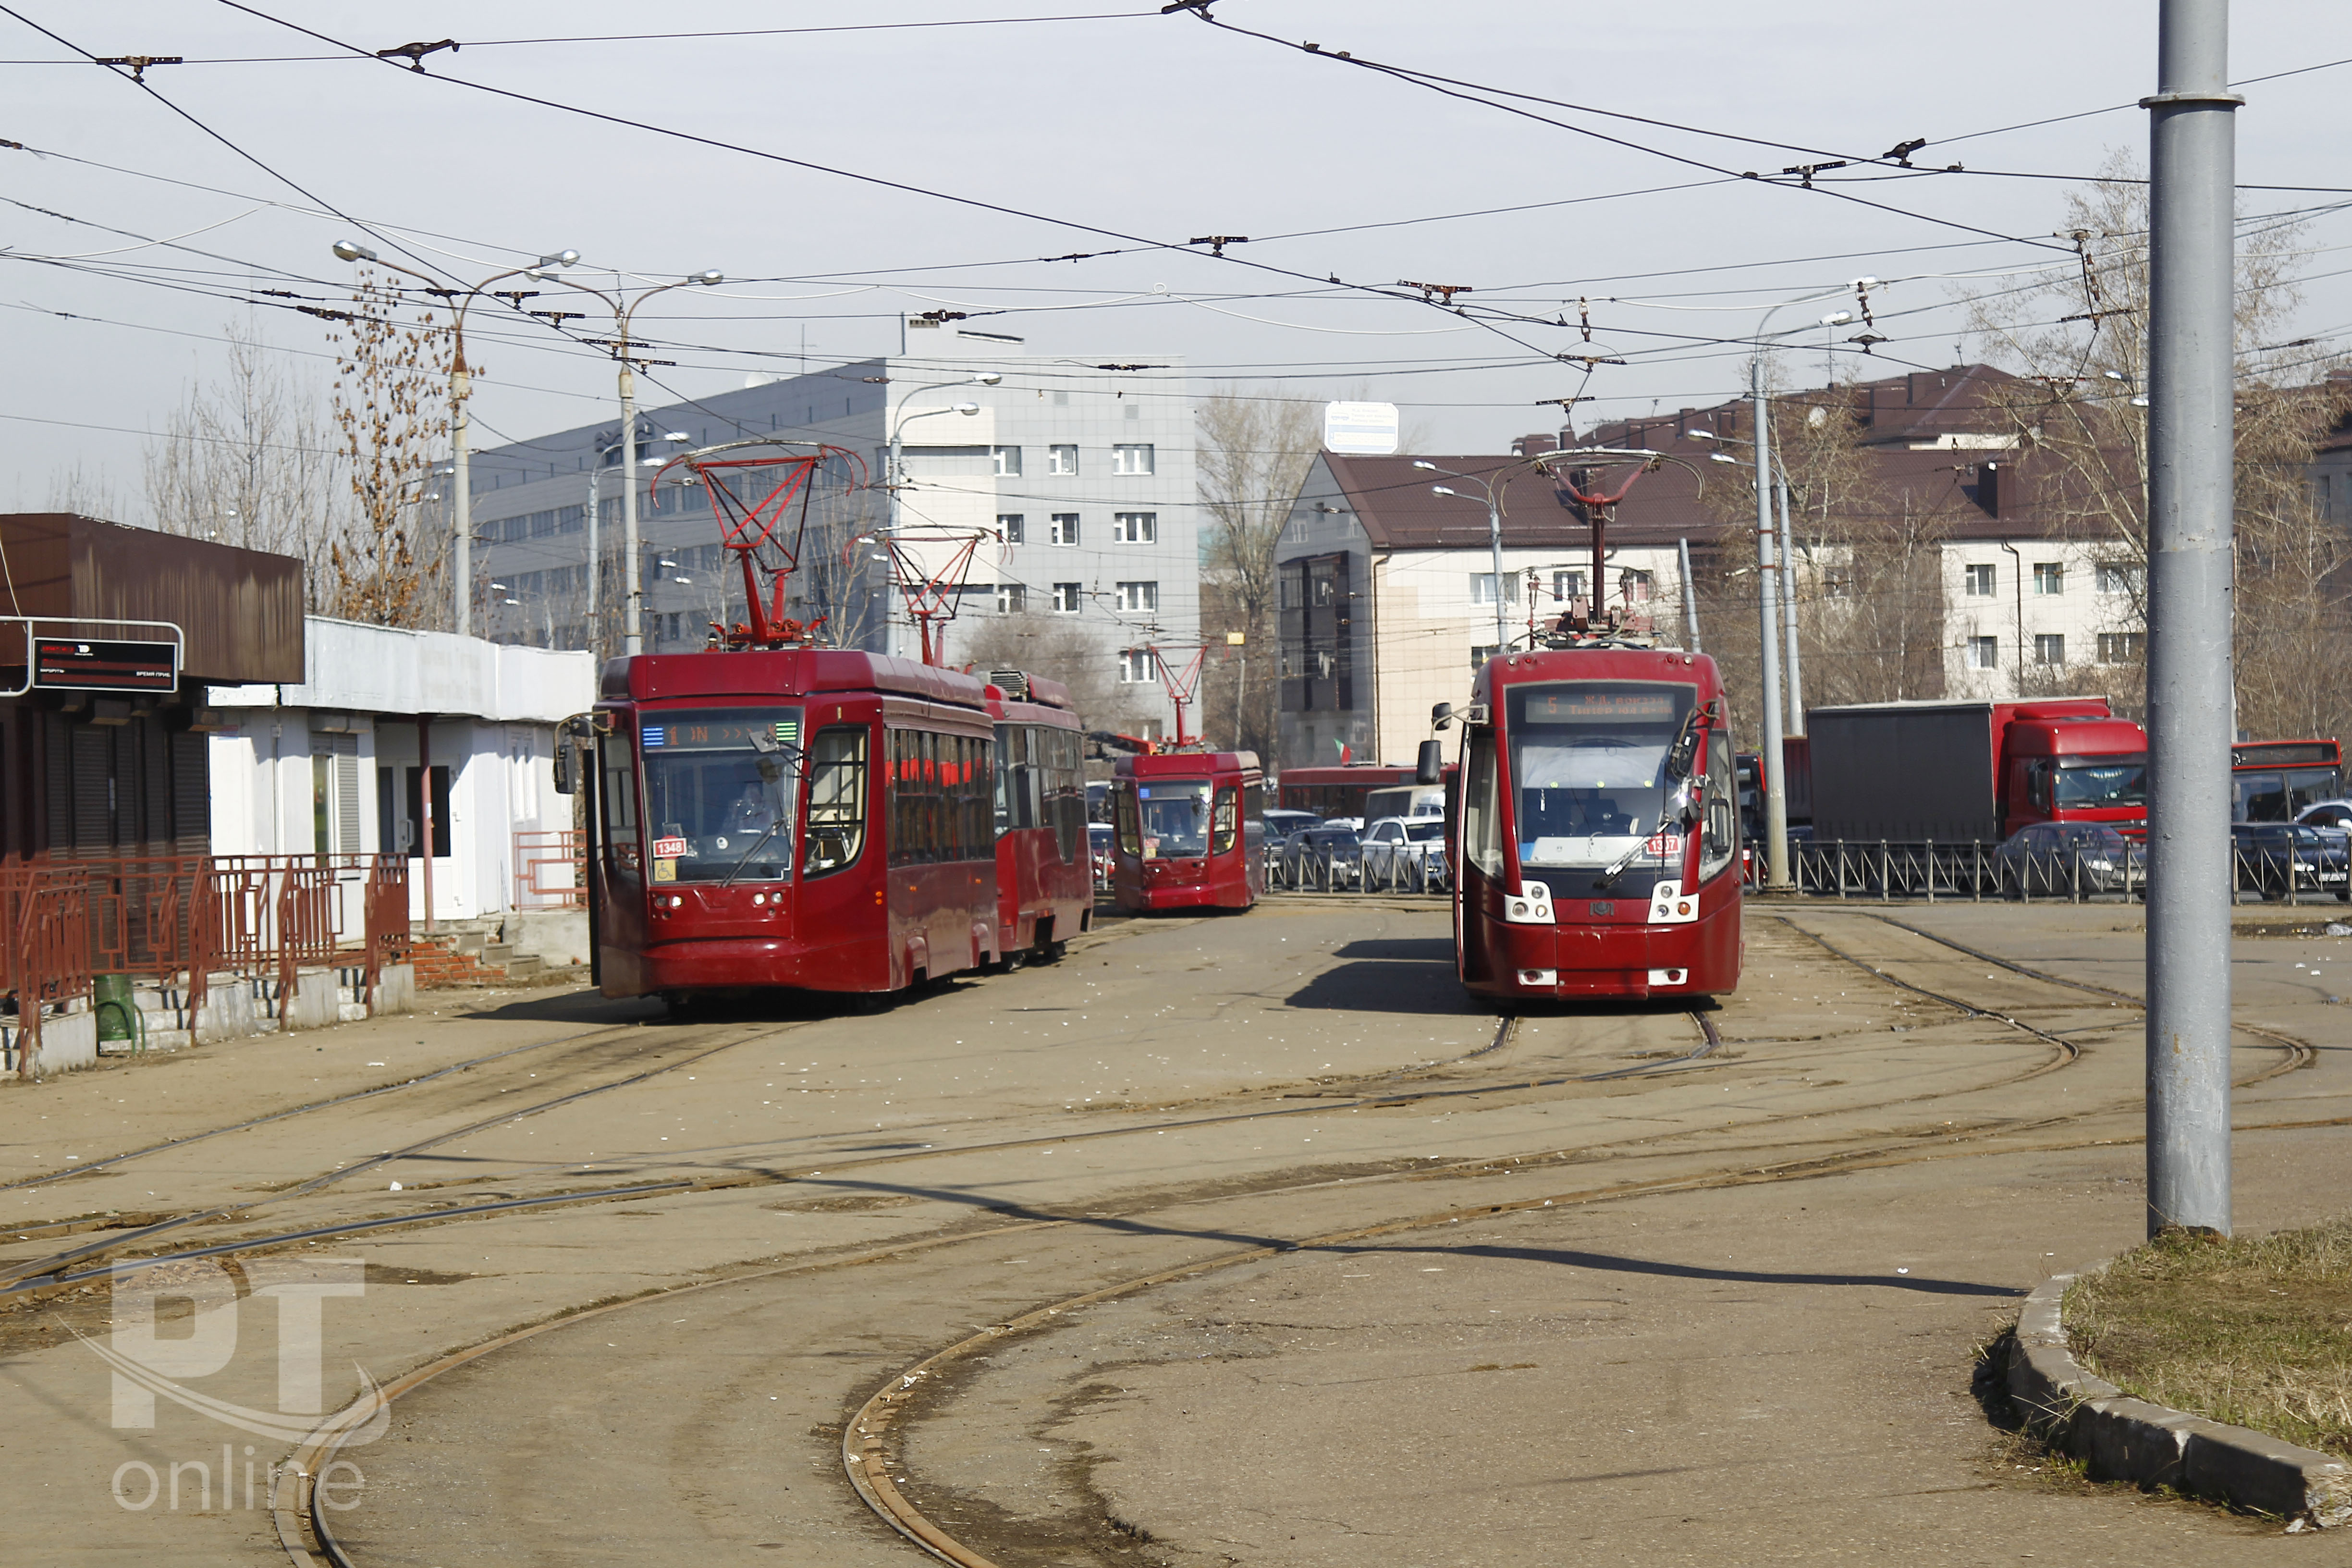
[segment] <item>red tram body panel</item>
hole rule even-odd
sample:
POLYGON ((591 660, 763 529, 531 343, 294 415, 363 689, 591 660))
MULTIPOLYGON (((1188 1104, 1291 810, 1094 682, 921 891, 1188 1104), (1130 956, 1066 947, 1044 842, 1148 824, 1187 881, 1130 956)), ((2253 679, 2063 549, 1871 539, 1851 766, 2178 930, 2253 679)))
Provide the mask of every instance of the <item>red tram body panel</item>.
POLYGON ((1072 935, 1092 928, 1094 897, 1085 791, 1082 730, 1065 686, 1055 681, 1017 672, 992 672, 987 700, 996 736, 995 800, 998 953, 1007 957, 1026 952, 1050 956, 1072 935))
POLYGON ((1263 775, 1255 752, 1174 752, 1120 758, 1116 765, 1109 794, 1115 842, 1111 893, 1118 908, 1131 912, 1203 908, 1249 909, 1264 890, 1263 775))
POLYGON ((852 650, 787 647, 644 656, 609 662, 592 720, 591 902, 599 985, 607 997, 660 994, 676 1002, 704 993, 769 987, 877 993, 978 966, 1000 957, 998 863, 992 816, 995 730, 982 681, 965 674, 852 650))
POLYGON ((1726 994, 1737 987, 1742 958, 1737 780, 1722 685, 1713 661, 1702 655, 1610 642, 1490 658, 1476 677, 1461 746, 1461 805, 1454 820, 1455 937, 1459 976, 1473 993, 1500 998, 1636 998, 1726 994))

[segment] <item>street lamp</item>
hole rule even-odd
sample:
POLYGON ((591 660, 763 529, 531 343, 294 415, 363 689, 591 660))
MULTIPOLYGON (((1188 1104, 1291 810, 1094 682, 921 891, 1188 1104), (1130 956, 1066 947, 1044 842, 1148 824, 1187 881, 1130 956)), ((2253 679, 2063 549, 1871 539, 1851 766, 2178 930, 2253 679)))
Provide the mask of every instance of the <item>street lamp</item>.
MULTIPOLYGON (((453 306, 453 361, 451 374, 451 429, 455 503, 453 510, 453 626, 459 635, 471 634, 471 519, 467 415, 465 407, 470 393, 470 374, 465 356, 463 333, 466 311, 475 298, 491 284, 520 274, 541 279, 550 268, 571 266, 579 260, 578 251, 567 249, 541 257, 534 265, 499 272, 456 296, 453 306)), ((433 291, 448 294, 436 279, 399 264, 385 262, 374 250, 346 238, 332 242, 331 254, 346 263, 366 262, 420 279, 433 291)))
MULTIPOLYGON (((1788 722, 1795 733, 1803 734, 1805 721, 1801 674, 1800 639, 1796 601, 1795 562, 1790 490, 1785 469, 1775 450, 1773 458, 1780 512, 1780 563, 1778 569, 1784 616, 1788 722)), ((1691 438, 1726 445, 1753 447, 1752 443, 1724 436, 1708 429, 1694 429, 1689 432, 1691 438)), ((1716 450, 1709 453, 1710 461, 1736 465, 1741 460, 1727 451, 1716 450)))
MULTIPOLYGON (((1765 357, 1768 341, 1808 329, 1800 327, 1771 333, 1768 323, 1782 309, 1845 292, 1843 287, 1778 304, 1765 310, 1753 341, 1750 391, 1753 414, 1757 504, 1762 700, 1762 751, 1766 787, 1767 888, 1780 891, 1790 886, 1780 659, 1780 609, 1776 589, 1779 574, 1773 555, 1772 467, 1765 357)), ((1851 321, 1851 312, 1839 310, 1820 317, 1813 325, 1828 327, 1851 321)))
MULTIPOLYGON (((919 418, 950 413, 964 416, 976 416, 981 411, 980 404, 964 400, 947 407, 905 412, 907 399, 929 391, 968 385, 995 386, 1002 383, 1002 373, 983 370, 952 381, 911 387, 898 404, 899 413, 894 418, 887 438, 887 470, 886 487, 888 514, 885 532, 894 538, 900 530, 902 510, 901 495, 904 480, 902 434, 905 425, 919 418)), ((884 654, 889 655, 891 636, 887 615, 884 621, 884 654)))
MULTIPOLYGON (((1478 486, 1485 495, 1488 512, 1493 591, 1495 600, 1497 656, 1510 646, 1504 596, 1505 586, 1499 507, 1499 489, 1493 480, 1442 468, 1425 459, 1416 459, 1412 466, 1418 469, 1440 473, 1478 486)), ((1463 499, 1471 499, 1446 486, 1432 486, 1433 493, 1463 499)))
MULTIPOLYGON (((618 386, 622 413, 622 451, 625 485, 624 654, 632 657, 642 654, 642 568, 637 495, 635 487, 637 454, 635 394, 630 333, 635 310, 653 296, 675 289, 692 286, 714 287, 725 281, 722 272, 711 268, 677 280, 644 289, 632 300, 620 289, 608 291, 553 274, 543 266, 529 272, 536 281, 551 281, 599 298, 614 311, 617 338, 609 345, 619 365, 618 386)), ((672 435, 671 440, 687 439, 681 435, 672 435)))

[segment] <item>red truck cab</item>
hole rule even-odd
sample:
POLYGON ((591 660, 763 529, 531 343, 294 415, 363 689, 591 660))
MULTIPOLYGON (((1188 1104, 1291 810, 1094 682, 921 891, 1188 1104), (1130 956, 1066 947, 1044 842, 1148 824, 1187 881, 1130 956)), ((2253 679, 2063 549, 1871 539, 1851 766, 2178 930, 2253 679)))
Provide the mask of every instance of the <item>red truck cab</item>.
POLYGON ((2042 821, 2135 825, 2128 837, 2144 837, 2147 812, 2147 741, 2139 724, 2112 716, 2104 698, 1994 705, 1995 750, 2007 774, 2002 780, 2003 837, 2042 821))

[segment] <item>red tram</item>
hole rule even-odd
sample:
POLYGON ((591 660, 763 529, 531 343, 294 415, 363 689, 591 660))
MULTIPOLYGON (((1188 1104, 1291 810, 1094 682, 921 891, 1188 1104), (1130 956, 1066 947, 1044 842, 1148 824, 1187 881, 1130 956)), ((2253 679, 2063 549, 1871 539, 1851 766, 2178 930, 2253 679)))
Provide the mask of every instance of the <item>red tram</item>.
POLYGON ((1178 752, 1121 757, 1116 764, 1109 793, 1115 837, 1111 895, 1117 907, 1130 912, 1201 908, 1249 909, 1264 890, 1263 775, 1255 753, 1178 752))
POLYGON ((992 826, 994 727, 982 682, 968 675, 860 651, 799 647, 642 656, 607 665, 601 700, 586 722, 595 763, 581 773, 591 790, 590 897, 597 983, 608 998, 658 994, 681 1011, 699 994, 776 986, 839 992, 881 992, 982 965, 1000 956, 997 846, 992 826))
POLYGON ((1370 791, 1414 784, 1415 770, 1412 767, 1369 763, 1352 763, 1335 766, 1285 767, 1277 778, 1277 805, 1282 808, 1311 811, 1319 817, 1371 817, 1366 800, 1370 791))
POLYGON ((1723 688, 1710 658, 1610 637, 1489 659, 1477 675, 1464 727, 1454 906, 1458 973, 1473 993, 1506 998, 1682 996, 1727 993, 1738 984, 1741 958, 1738 793, 1723 688))
POLYGON ((999 955, 1055 957, 1070 935, 1091 929, 1094 903, 1080 724, 1065 685, 1019 671, 992 671, 988 678, 988 705, 996 730, 995 826, 999 955))

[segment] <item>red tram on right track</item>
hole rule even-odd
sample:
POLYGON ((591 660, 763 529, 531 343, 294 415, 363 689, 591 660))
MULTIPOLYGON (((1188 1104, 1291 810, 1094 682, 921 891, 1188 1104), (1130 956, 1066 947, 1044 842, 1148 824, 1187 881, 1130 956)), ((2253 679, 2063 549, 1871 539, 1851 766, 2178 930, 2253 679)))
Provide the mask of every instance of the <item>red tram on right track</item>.
POLYGON ((1463 737, 1454 903, 1458 973, 1468 990, 1498 998, 1634 998, 1724 994, 1736 988, 1741 967, 1739 835, 1734 760, 1722 683, 1710 658, 1608 637, 1490 658, 1476 676, 1463 737))

